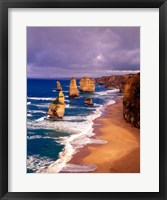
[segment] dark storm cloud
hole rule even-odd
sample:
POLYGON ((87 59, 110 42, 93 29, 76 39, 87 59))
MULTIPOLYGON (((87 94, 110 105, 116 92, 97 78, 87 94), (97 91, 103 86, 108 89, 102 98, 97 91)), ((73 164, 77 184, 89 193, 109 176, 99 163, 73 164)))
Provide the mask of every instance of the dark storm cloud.
POLYGON ((31 77, 56 77, 54 76, 65 77, 74 75, 77 76, 88 75, 93 73, 95 77, 102 74, 106 75, 113 70, 139 70, 140 62, 140 27, 27 27, 27 58, 28 76, 31 77))

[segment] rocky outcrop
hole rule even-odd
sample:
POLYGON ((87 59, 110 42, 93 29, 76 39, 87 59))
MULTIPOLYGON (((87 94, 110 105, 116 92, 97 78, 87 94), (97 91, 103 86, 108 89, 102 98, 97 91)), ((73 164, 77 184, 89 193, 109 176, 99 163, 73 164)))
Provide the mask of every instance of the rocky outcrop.
POLYGON ((58 99, 57 97, 56 100, 55 100, 49 105, 48 114, 50 117, 50 118, 57 119, 61 118, 63 117, 65 112, 65 108, 66 104, 64 102, 64 95, 61 90, 59 93, 58 99))
POLYGON ((69 93, 69 97, 78 97, 79 96, 79 92, 77 86, 75 77, 74 79, 73 77, 70 81, 69 93))
POLYGON ((123 105, 123 115, 126 121, 130 123, 134 126, 138 128, 140 128, 140 74, 135 74, 125 81, 124 88, 123 105))
POLYGON ((95 78, 95 83, 97 83, 101 85, 105 85, 105 87, 110 88, 116 88, 120 89, 120 92, 124 92, 124 86, 126 81, 130 78, 134 76, 134 74, 130 74, 126 75, 122 75, 108 76, 107 76, 99 78, 95 78))
POLYGON ((62 91, 60 91, 58 97, 59 102, 63 104, 65 100, 64 95, 62 91))
POLYGON ((57 86, 57 91, 61 91, 62 89, 61 85, 59 81, 56 82, 57 86))
POLYGON ((127 122, 131 123, 134 126, 138 128, 140 128, 140 73, 136 74, 121 75, 113 76, 108 76, 99 78, 95 78, 95 82, 102 85, 105 85, 105 87, 110 88, 116 88, 120 89, 120 92, 123 93, 123 116, 127 122))
POLYGON ((88 77, 83 77, 82 79, 81 77, 80 84, 80 91, 87 92, 94 92, 95 90, 95 85, 93 80, 88 77))
POLYGON ((91 105, 92 107, 93 103, 92 98, 87 98, 84 100, 84 104, 89 105, 91 105))

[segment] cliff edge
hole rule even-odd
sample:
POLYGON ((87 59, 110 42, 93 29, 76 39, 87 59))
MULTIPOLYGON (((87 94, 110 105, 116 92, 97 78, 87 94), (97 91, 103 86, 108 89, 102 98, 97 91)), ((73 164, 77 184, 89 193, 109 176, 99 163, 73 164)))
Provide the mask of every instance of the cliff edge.
POLYGON ((134 126, 138 128, 140 128, 140 74, 136 74, 132 76, 127 80, 125 81, 124 88, 123 105, 123 115, 126 121, 130 123, 134 126))
POLYGON ((123 116, 126 121, 130 123, 134 126, 138 128, 140 128, 140 73, 136 74, 121 75, 113 76, 107 76, 99 78, 95 78, 95 83, 97 83, 103 85, 108 88, 116 88, 120 89, 120 92, 123 93, 123 116))

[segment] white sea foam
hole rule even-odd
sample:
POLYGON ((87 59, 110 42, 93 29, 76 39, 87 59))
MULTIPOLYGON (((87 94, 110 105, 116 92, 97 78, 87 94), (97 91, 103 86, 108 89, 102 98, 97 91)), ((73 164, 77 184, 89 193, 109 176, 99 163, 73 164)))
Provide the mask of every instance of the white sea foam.
POLYGON ((73 121, 86 120, 86 117, 84 116, 64 116, 63 119, 65 121, 69 121, 73 120, 73 121))
POLYGON ((28 156, 27 161, 27 168, 33 170, 31 171, 35 171, 46 167, 52 163, 54 162, 50 159, 46 157, 42 157, 42 159, 39 155, 35 155, 33 156, 28 156))
POLYGON ((90 138, 90 142, 88 143, 93 144, 106 144, 108 142, 104 140, 94 139, 90 138))
POLYGON ((94 171, 96 168, 96 166, 91 164, 87 165, 82 165, 70 164, 66 164, 62 169, 63 172, 79 173, 82 172, 82 173, 87 172, 94 171))
POLYGON ((43 121, 45 117, 39 117, 41 118, 34 120, 37 121, 43 121))
POLYGON ((27 97, 27 99, 34 100, 39 100, 46 101, 55 100, 55 98, 53 97, 27 97))
POLYGON ((94 106, 100 106, 100 104, 94 103, 94 106))
MULTIPOLYGON (((81 148, 88 144, 105 144, 108 142, 106 141, 97 139, 93 139, 89 137, 94 135, 94 132, 93 134, 92 130, 85 136, 86 135, 81 135, 77 137, 73 138, 74 139, 70 142, 73 147, 73 149, 74 147, 76 151, 75 152, 80 148, 81 148)), ((63 140, 65 139, 63 138, 62 138, 63 140)), ((63 145, 63 142, 62 143, 63 145)))
POLYGON ((27 105, 30 105, 31 103, 32 102, 27 102, 27 105))
MULTIPOLYGON (((64 147, 63 151, 59 153, 59 159, 50 165, 45 169, 41 169, 36 172, 45 173, 57 173, 61 171, 63 169, 64 171, 64 166, 70 161, 73 155, 77 152, 79 148, 81 148, 87 144, 92 143, 100 144, 100 143, 104 145, 105 141, 101 141, 94 139, 90 139, 90 137, 94 135, 92 126, 93 124, 93 120, 101 115, 103 106, 99 106, 93 114, 88 116, 85 116, 85 121, 81 122, 58 121, 51 123, 57 131, 58 130, 66 131, 71 135, 67 137, 59 137, 59 141, 58 142, 65 146, 64 147)), ((41 122, 43 123, 48 123, 44 121, 41 122)), ((50 127, 49 125, 49 129, 53 129, 50 127)), ((45 128, 46 128, 46 124, 45 124, 45 128)))
POLYGON ((69 90, 62 90, 63 93, 69 92, 69 90))
MULTIPOLYGON (((106 105, 95 104, 93 105, 95 106, 90 108, 95 110, 92 115, 82 116, 84 115, 80 116, 79 115, 75 116, 64 116, 62 120, 53 121, 47 120, 45 120, 43 116, 35 121, 36 122, 29 120, 27 122, 27 128, 30 129, 38 129, 55 130, 68 133, 69 135, 70 136, 63 137, 59 137, 59 139, 55 141, 58 142, 63 145, 64 145, 64 149, 59 154, 59 159, 54 162, 50 162, 52 163, 48 166, 44 165, 43 164, 41 168, 37 166, 37 173, 57 173, 63 170, 63 171, 72 172, 84 172, 91 171, 95 170, 95 166, 89 165, 74 165, 76 166, 67 164, 73 156, 78 150, 80 148, 81 148, 87 144, 104 144, 107 142, 106 141, 95 139, 90 138, 90 137, 96 135, 93 131, 93 120, 100 116, 106 106, 107 105, 114 104, 115 102, 116 101, 110 99, 106 104, 106 105)), ((118 90, 108 90, 104 92, 97 92, 97 95, 110 95, 111 93, 118 92, 118 90)), ((48 106, 48 104, 42 104, 36 106, 43 107, 48 106)), ((76 106, 71 106, 67 108, 76 108, 76 106)), ((78 108, 81 109, 81 107, 78 108)), ((88 108, 85 109, 89 109, 89 107, 88 108)), ((67 106, 69 105, 68 103, 67 106)))
POLYGON ((107 95, 120 92, 120 90, 118 89, 111 89, 113 90, 108 90, 100 92, 95 92, 95 94, 97 94, 101 96, 102 95, 107 95))
POLYGON ((41 110, 30 110, 27 112, 32 113, 41 113, 46 114, 46 112, 41 110))
POLYGON ((49 104, 47 103, 45 104, 31 104, 33 105, 40 108, 48 108, 49 104))
POLYGON ((44 116, 36 120, 37 121, 29 120, 27 122, 27 127, 30 129, 51 129, 55 130, 54 129, 67 132, 70 133, 77 133, 81 131, 82 130, 84 131, 85 129, 84 128, 88 126, 89 123, 91 127, 92 123, 93 124, 92 120, 93 120, 101 115, 103 108, 101 105, 100 107, 96 108, 92 115, 84 116, 64 116, 64 120, 54 121, 44 120, 45 117, 44 116), (77 119, 76 118, 80 120, 81 119, 82 121, 83 117, 85 121, 81 122, 70 122, 70 120, 75 119, 77 119), (68 120, 69 117, 69 122, 68 120))
POLYGON ((88 122, 84 121, 85 122, 73 122, 60 120, 54 121, 47 120, 43 119, 46 117, 41 117, 43 118, 40 118, 35 121, 31 120, 27 120, 27 128, 33 130, 43 129, 50 130, 56 130, 69 133, 70 134, 74 134, 80 132, 80 129, 84 129, 85 126, 87 126, 88 122))
POLYGON ((28 131, 28 134, 34 134, 34 132, 32 131, 28 131))
POLYGON ((66 108, 70 107, 70 105, 68 104, 66 104, 66 108))
POLYGON ((70 109, 80 109, 78 110, 82 109, 91 110, 95 110, 98 104, 97 105, 91 106, 80 106, 79 107, 77 106, 71 105, 67 108, 70 109))
MULTIPOLYGON (((52 137, 46 136, 37 135, 33 135, 31 136, 27 136, 27 139, 31 140, 34 139, 42 139, 40 138, 49 139, 47 138, 51 139, 49 138, 54 139, 56 138, 52 137)), ((29 132, 28 131, 28 133, 29 133, 29 132)))
POLYGON ((115 104, 116 101, 114 100, 109 100, 106 104, 106 105, 110 105, 115 104))
POLYGON ((27 136, 27 139, 31 140, 34 139, 39 139, 43 137, 40 135, 34 135, 32 136, 27 136))
POLYGON ((28 113, 27 112, 27 117, 31 117, 33 115, 28 113))

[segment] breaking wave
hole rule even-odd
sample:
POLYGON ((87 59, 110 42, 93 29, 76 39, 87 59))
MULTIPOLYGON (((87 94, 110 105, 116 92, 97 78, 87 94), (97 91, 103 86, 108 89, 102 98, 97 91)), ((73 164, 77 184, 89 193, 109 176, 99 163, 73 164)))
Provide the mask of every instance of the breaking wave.
POLYGON ((41 157, 38 155, 34 155, 32 156, 28 156, 27 161, 27 168, 35 172, 35 171, 40 169, 43 168, 47 167, 48 166, 52 163, 54 162, 50 159, 46 157, 41 157))
POLYGON ((45 101, 55 100, 55 98, 53 97, 46 97, 48 98, 44 97, 27 97, 27 99, 34 100, 39 100, 42 101, 40 100, 45 101))
POLYGON ((64 147, 63 151, 59 153, 59 159, 57 160, 46 168, 44 169, 37 170, 37 173, 57 173, 63 170, 64 172, 64 168, 69 161, 70 161, 74 154, 78 152, 78 150, 88 144, 104 144, 107 142, 102 140, 94 139, 89 138, 95 135, 93 131, 93 120, 100 116, 102 113, 102 107, 104 106, 99 106, 93 114, 83 117, 79 118, 85 120, 81 122, 74 121, 76 122, 71 122, 67 120, 71 119, 75 119, 79 117, 66 117, 63 121, 58 121, 50 123, 45 120, 39 121, 38 127, 38 129, 41 124, 41 128, 47 128, 52 129, 51 125, 57 129, 55 130, 57 130, 70 133, 69 134, 69 136, 65 137, 59 137, 59 141, 58 142, 63 145, 64 145, 64 147))
MULTIPOLYGON (((29 116, 33 114, 46 114, 42 116, 35 120, 27 119, 27 127, 29 131, 42 130, 53 130, 62 132, 68 134, 68 136, 60 137, 56 138, 56 142, 64 146, 63 150, 59 154, 59 159, 54 161, 46 157, 42 157, 42 158, 38 155, 28 156, 27 161, 27 167, 37 173, 57 173, 61 171, 66 172, 86 172, 95 170, 97 166, 91 165, 79 165, 67 164, 71 159, 79 150, 81 148, 88 144, 104 144, 107 142, 105 141, 94 138, 92 140, 92 136, 96 136, 93 130, 93 121, 100 116, 103 112, 104 108, 108 105, 114 104, 116 101, 112 100, 110 95, 120 91, 117 89, 112 90, 108 90, 100 92, 95 92, 95 95, 101 96, 105 95, 109 95, 109 99, 104 102, 103 105, 95 102, 93 107, 85 107, 81 104, 78 108, 77 105, 71 105, 69 100, 64 100, 70 103, 65 105, 67 109, 81 109, 83 108, 87 110, 91 110, 91 113, 87 115, 65 116, 61 119, 56 121, 46 120, 47 117, 45 109, 48 108, 49 104, 44 102, 36 104, 30 104, 37 107, 36 110, 29 110, 28 113, 29 116)), ((42 97, 29 97, 27 98, 33 100, 50 101, 56 98, 46 97, 48 98, 42 97)), ((27 136, 27 139, 31 140, 33 139, 48 138, 48 136, 42 136, 37 134, 35 135, 27 136)), ((105 97, 101 97, 102 100, 105 97)))
POLYGON ((120 91, 120 89, 111 89, 113 90, 108 90, 100 92, 95 92, 95 94, 101 95, 104 96, 102 95, 107 95, 115 93, 119 93, 120 91))

